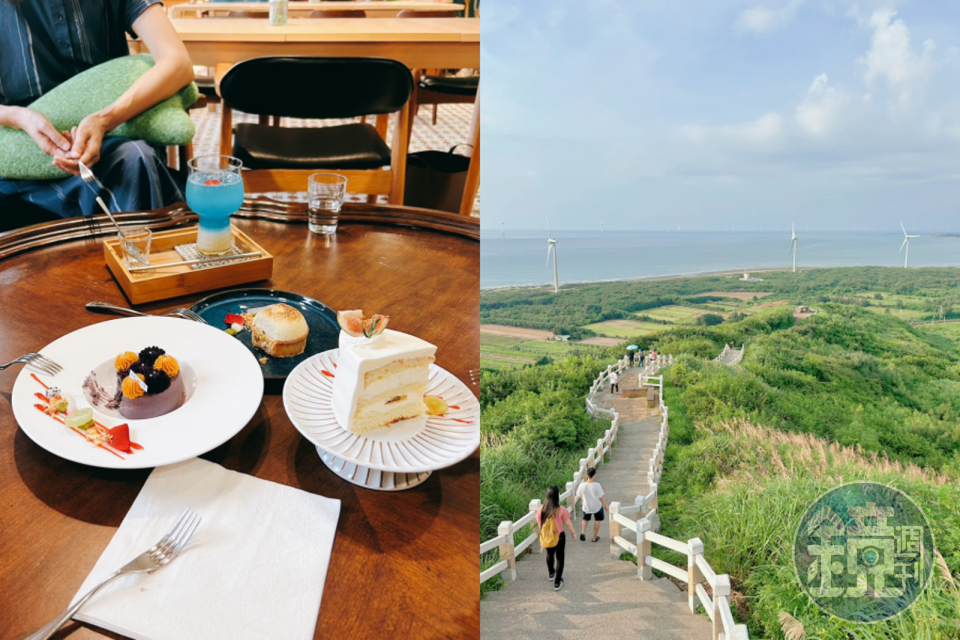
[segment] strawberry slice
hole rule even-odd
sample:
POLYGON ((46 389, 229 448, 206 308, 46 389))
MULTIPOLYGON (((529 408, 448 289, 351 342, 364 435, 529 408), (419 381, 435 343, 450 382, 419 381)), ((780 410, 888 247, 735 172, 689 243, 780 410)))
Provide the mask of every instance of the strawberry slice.
POLYGON ((236 314, 231 313, 227 313, 225 317, 225 323, 230 325, 235 324, 244 325, 244 320, 243 316, 236 314))
POLYGON ((214 186, 222 184, 220 180, 212 179, 204 181, 204 185, 214 186))
POLYGON ((129 427, 127 423, 124 423, 108 430, 110 437, 110 442, 111 446, 120 451, 127 453, 132 453, 129 434, 129 427))

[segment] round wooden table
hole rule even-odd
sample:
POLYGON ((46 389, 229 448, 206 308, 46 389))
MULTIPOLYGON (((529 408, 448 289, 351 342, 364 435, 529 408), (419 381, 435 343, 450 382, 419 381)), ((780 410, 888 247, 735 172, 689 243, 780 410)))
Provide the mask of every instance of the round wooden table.
MULTIPOLYGON (((433 473, 423 485, 396 493, 368 491, 341 480, 323 465, 315 448, 296 431, 284 412, 279 387, 269 384, 256 415, 237 436, 202 457, 234 470, 342 501, 341 512, 316 630, 315 638, 479 638, 479 554, 479 458, 476 452, 461 464, 433 473)), ((420 336, 438 346, 437 362, 479 393, 473 377, 479 369, 479 224, 474 218, 401 207, 345 204, 339 233, 328 241, 307 232, 304 205, 249 199, 234 223, 275 256, 272 280, 248 285, 299 292, 338 309, 362 308, 391 315, 391 327, 420 336)), ((18 427, 12 413, 10 392, 19 370, 18 365, 0 373, 0 595, 0 638, 24 638, 63 611, 109 542, 141 488, 150 470, 120 471, 83 466, 54 456, 32 442, 18 427)), ((61 335, 110 318, 85 311, 85 303, 96 300, 129 306, 105 265, 101 240, 95 236, 110 233, 109 223, 98 217, 53 222, 0 235, 0 363, 40 349, 61 335)), ((122 225, 147 224, 157 229, 192 224, 197 218, 182 204, 155 212, 121 214, 122 225)), ((117 636, 92 626, 72 622, 56 637, 97 638, 117 636)), ((210 292, 138 306, 141 311, 158 312, 191 304, 210 292)))

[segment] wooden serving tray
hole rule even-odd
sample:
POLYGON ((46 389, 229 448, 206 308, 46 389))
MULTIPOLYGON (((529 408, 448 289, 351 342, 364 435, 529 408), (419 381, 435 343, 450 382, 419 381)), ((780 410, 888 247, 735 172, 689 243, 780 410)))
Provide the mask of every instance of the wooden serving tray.
MULTIPOLYGON (((109 269, 132 304, 138 304, 267 279, 272 276, 273 256, 235 227, 231 227, 236 246, 243 252, 260 252, 261 256, 223 265, 192 270, 190 265, 172 264, 167 268, 131 273, 126 267, 119 238, 114 237, 104 241, 104 255, 109 269)), ((182 258, 175 252, 175 246, 197 242, 197 226, 161 232, 155 232, 152 237, 150 261, 152 266, 180 262, 182 258)))

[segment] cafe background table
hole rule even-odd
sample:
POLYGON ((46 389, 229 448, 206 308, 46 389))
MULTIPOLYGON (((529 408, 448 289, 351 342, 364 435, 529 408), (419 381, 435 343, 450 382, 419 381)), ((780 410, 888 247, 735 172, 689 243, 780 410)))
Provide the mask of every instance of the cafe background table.
MULTIPOLYGON (((412 69, 437 68, 452 69, 480 67, 480 18, 423 18, 413 19, 391 18, 292 19, 284 26, 270 26, 266 19, 225 18, 216 20, 198 19, 175 19, 171 21, 191 57, 193 64, 212 67, 222 63, 234 63, 257 57, 294 55, 313 56, 383 57, 401 61, 412 69)), ((128 37, 130 53, 148 53, 142 42, 128 37)), ((282 87, 267 87, 266 90, 280 90, 282 87)))
MULTIPOLYGON (((434 473, 423 485, 401 493, 371 492, 340 480, 321 463, 315 448, 296 431, 283 410, 280 389, 269 386, 255 417, 237 436, 203 457, 231 469, 343 501, 315 638, 476 638, 479 634, 479 602, 475 578, 479 573, 479 453, 459 464, 434 473)), ((276 256, 272 280, 249 285, 297 291, 336 307, 391 314, 391 326, 420 336, 438 345, 437 362, 479 393, 472 375, 479 367, 479 224, 475 218, 408 208, 360 204, 345 204, 340 229, 330 240, 307 233, 304 205, 249 199, 234 224, 276 256)), ((11 412, 10 393, 19 368, 0 372, 0 536, 0 638, 24 638, 64 609, 125 516, 149 472, 99 469, 67 462, 38 447, 18 427, 11 412)), ((46 246, 57 238, 109 232, 109 222, 99 215, 93 222, 77 219, 50 223, 0 235, 0 362, 34 350, 75 329, 111 319, 85 311, 84 304, 95 299, 126 306, 127 302, 104 265, 101 239, 84 238, 46 246)), ((157 229, 191 224, 197 219, 183 204, 155 212, 119 214, 123 225, 146 223, 157 229)), ((75 639, 117 637, 96 628, 72 622, 60 636, 75 639)), ((208 293, 138 306, 149 313, 188 305, 208 293)))
MULTIPOLYGON (((321 2, 289 2, 288 10, 291 17, 298 13, 307 13, 315 11, 363 10, 367 17, 394 17, 401 11, 449 11, 453 17, 455 11, 463 11, 466 5, 452 2, 438 1, 384 0, 325 0, 321 2)), ((181 4, 170 7, 168 11, 169 18, 182 18, 197 17, 201 12, 213 16, 231 11, 269 12, 269 2, 205 2, 193 4, 181 4)))

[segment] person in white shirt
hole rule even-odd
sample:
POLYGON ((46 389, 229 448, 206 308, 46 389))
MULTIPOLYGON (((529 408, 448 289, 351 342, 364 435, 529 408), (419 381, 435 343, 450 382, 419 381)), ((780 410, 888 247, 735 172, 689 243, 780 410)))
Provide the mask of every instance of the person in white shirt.
POLYGON ((615 392, 619 392, 619 379, 617 374, 614 370, 610 375, 609 379, 611 384, 611 395, 615 392))
POLYGON ((587 481, 578 487, 576 497, 582 501, 583 516, 582 521, 580 540, 585 542, 585 534, 587 526, 587 522, 593 518, 595 522, 592 541, 597 542, 599 538, 600 523, 604 520, 604 510, 607 506, 602 486, 594 480, 596 472, 595 467, 588 467, 587 472, 587 481))

